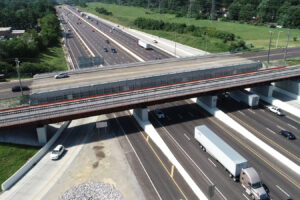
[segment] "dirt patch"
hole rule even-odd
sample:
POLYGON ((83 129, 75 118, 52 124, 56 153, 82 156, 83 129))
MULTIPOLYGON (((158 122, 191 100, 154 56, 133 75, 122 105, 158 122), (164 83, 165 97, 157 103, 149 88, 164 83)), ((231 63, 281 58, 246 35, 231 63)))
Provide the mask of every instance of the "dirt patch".
POLYGON ((92 168, 97 168, 99 164, 99 162, 97 161, 95 162, 94 162, 92 166, 94 167, 92 168))
POLYGON ((93 146, 93 149, 97 151, 98 150, 100 150, 104 148, 103 146, 93 146))
POLYGON ((96 151, 98 152, 95 152, 97 158, 101 159, 105 157, 105 153, 101 151, 96 151))

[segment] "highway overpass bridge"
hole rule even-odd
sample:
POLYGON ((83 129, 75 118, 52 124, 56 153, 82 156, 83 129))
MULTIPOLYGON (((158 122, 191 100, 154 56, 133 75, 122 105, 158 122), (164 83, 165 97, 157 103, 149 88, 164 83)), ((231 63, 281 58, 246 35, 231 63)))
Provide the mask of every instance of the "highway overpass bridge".
POLYGON ((4 110, 0 111, 0 128, 33 124, 41 125, 90 116, 120 111, 127 109, 144 107, 150 105, 205 95, 215 94, 221 91, 231 90, 240 88, 251 87, 300 76, 300 66, 284 67, 278 67, 266 69, 261 67, 261 63, 251 61, 235 56, 223 54, 201 57, 196 57, 144 63, 132 64, 126 67, 122 66, 115 66, 105 69, 90 69, 90 71, 73 72, 68 79, 55 80, 52 75, 45 75, 36 77, 33 87, 32 100, 34 105, 4 110))

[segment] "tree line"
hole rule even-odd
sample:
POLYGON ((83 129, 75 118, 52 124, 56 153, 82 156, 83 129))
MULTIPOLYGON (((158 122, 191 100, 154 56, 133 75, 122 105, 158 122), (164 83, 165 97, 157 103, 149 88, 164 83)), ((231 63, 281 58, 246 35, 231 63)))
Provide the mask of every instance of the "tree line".
POLYGON ((40 53, 47 51, 48 48, 56 45, 60 43, 61 32, 59 23, 54 6, 55 4, 54 0, 16 0, 12 1, 8 0, 0 0, 0 26, 4 27, 6 26, 10 26, 14 29, 19 29, 21 28, 26 30, 25 34, 17 38, 12 38, 14 39, 0 41, 0 74, 4 74, 7 75, 15 72, 14 62, 14 58, 19 58, 20 60, 25 62, 21 64, 21 72, 34 74, 54 70, 49 66, 43 66, 38 63, 34 63, 31 61, 37 59, 40 53))
POLYGON ((296 28, 300 28, 300 0, 97 0, 106 3, 112 3, 122 5, 135 6, 147 8, 154 10, 161 13, 165 13, 176 14, 178 17, 181 16, 191 17, 199 19, 216 19, 221 18, 231 20, 266 23, 276 23, 285 27, 296 28))

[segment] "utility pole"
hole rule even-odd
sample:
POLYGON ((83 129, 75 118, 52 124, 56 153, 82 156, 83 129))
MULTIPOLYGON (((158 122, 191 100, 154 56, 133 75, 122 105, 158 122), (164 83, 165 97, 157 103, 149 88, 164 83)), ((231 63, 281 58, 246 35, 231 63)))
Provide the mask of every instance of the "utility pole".
POLYGON ((147 7, 149 10, 150 6, 150 0, 148 0, 148 5, 147 7))
POLYGON ((276 44, 276 50, 278 46, 279 37, 281 32, 282 32, 284 31, 280 31, 279 30, 277 39, 276 44))
POLYGON ((161 13, 161 0, 159 0, 159 13, 161 13))
POLYGON ((20 76, 19 63, 21 62, 17 59, 19 58, 15 58, 17 72, 19 81, 19 84, 22 96, 23 96, 23 90, 20 76))
POLYGON ((176 56, 176 31, 175 34, 175 45, 174 49, 175 53, 175 58, 176 56))
POLYGON ((212 0, 211 3, 211 20, 215 19, 214 18, 215 4, 215 0, 212 0))
POLYGON ((284 58, 284 62, 286 65, 286 58, 288 49, 288 45, 290 37, 290 28, 288 31, 288 38, 285 51, 284 58))
POLYGON ((189 5, 187 17, 190 18, 191 18, 192 2, 192 0, 190 0, 190 4, 189 5))
POLYGON ((270 51, 271 47, 272 37, 273 32, 271 30, 270 33, 270 39, 269 44, 268 57, 268 65, 269 63, 270 51))

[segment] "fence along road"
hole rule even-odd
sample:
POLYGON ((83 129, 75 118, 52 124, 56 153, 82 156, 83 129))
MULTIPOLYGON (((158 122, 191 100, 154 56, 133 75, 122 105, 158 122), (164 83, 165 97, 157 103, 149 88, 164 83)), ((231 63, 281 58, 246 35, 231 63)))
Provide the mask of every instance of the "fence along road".
POLYGON ((274 70, 267 70, 242 74, 220 78, 196 81, 151 88, 109 94, 91 98, 86 98, 77 100, 73 100, 57 103, 26 107, 13 109, 0 112, 0 128, 25 124, 38 123, 44 123, 57 122, 62 120, 80 118, 88 116, 96 115, 100 113, 109 113, 118 110, 123 110, 140 105, 150 104, 154 102, 163 101, 170 99, 183 98, 188 97, 197 96, 201 93, 225 89, 235 87, 244 87, 260 83, 271 82, 282 79, 300 76, 300 66, 296 66, 294 67, 287 67, 274 70))

